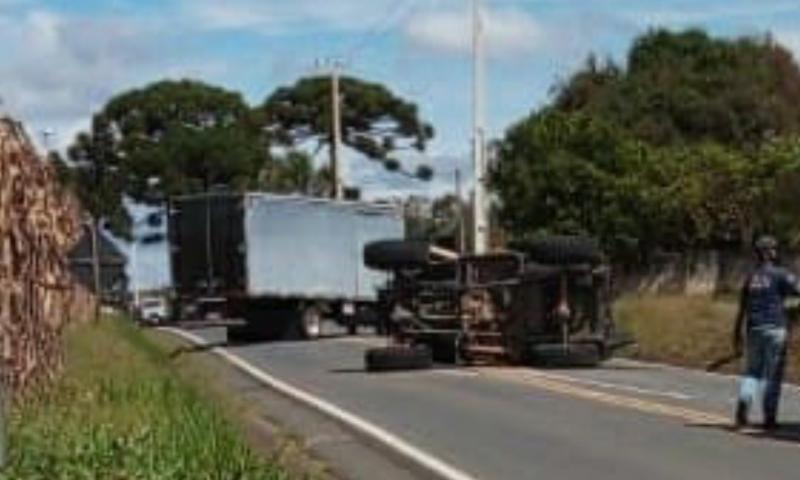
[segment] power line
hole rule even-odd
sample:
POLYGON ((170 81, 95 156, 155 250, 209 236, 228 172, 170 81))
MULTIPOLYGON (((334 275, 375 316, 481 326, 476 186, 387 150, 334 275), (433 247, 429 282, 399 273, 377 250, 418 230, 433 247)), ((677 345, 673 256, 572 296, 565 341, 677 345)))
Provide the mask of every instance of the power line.
POLYGON ((339 56, 349 63, 353 63, 354 56, 373 44, 375 37, 380 37, 384 35, 398 24, 418 11, 421 6, 421 0, 408 0, 396 2, 394 9, 376 23, 362 35, 362 38, 347 49, 339 56))

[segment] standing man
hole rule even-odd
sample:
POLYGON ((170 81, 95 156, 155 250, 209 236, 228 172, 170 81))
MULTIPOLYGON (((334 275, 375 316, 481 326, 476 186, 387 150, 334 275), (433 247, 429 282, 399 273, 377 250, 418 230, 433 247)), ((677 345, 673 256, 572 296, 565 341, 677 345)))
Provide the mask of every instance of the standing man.
POLYGON ((764 387, 763 400, 764 428, 770 430, 777 426, 776 419, 781 391, 786 350, 788 320, 784 305, 784 299, 789 295, 800 296, 800 280, 789 271, 776 265, 778 242, 771 236, 762 236, 756 240, 754 247, 758 263, 755 269, 747 278, 741 292, 740 305, 734 333, 734 348, 738 354, 743 351, 743 334, 746 333, 746 366, 740 382, 739 393, 735 417, 736 427, 747 426, 750 407, 760 386, 764 387))

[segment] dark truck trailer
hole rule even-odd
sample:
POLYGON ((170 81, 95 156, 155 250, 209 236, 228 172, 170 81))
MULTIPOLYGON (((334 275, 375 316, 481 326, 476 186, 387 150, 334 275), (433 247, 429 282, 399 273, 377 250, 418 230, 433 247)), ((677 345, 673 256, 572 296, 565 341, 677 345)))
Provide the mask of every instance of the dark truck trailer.
POLYGON ((372 308, 377 302, 377 291, 386 282, 386 275, 364 267, 361 252, 367 243, 382 238, 404 235, 404 222, 399 208, 389 205, 259 193, 212 193, 173 198, 170 203, 169 234, 172 274, 177 304, 175 310, 181 319, 207 318, 210 310, 224 321, 240 321, 227 327, 231 340, 259 338, 268 339, 287 337, 315 338, 319 335, 321 318, 334 318, 354 332, 358 324, 376 318, 372 308))

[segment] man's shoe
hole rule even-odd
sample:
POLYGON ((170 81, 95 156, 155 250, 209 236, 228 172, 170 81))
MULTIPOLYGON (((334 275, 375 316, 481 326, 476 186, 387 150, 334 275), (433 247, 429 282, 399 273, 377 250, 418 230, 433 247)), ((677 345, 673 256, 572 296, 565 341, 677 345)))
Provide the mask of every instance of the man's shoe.
POLYGON ((744 402, 741 401, 737 403, 735 417, 735 427, 738 429, 745 428, 748 424, 748 405, 744 402))
POLYGON ((765 431, 774 431, 778 429, 778 424, 775 418, 767 418, 764 423, 763 427, 765 431))

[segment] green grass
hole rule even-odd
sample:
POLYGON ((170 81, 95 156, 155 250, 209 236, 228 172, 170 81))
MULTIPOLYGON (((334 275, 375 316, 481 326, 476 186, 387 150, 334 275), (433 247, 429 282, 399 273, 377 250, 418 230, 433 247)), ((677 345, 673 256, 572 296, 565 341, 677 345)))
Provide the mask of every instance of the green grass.
POLYGON ((67 364, 65 374, 51 390, 13 407, 10 431, 10 465, 0 476, 4 479, 287 479, 288 474, 253 453, 235 426, 228 421, 225 410, 200 392, 195 384, 185 381, 172 363, 167 351, 151 341, 127 321, 106 320, 98 324, 80 326, 70 331, 66 338, 67 364))
MULTIPOLYGON (((701 296, 628 296, 615 303, 615 316, 621 327, 632 332, 638 343, 638 348, 628 353, 633 357, 697 368, 705 368, 714 361, 732 355, 731 343, 733 327, 737 306, 731 299, 716 300, 701 296)), ((800 380, 800 340, 796 331, 790 346, 787 378, 796 382, 800 380)), ((738 372, 738 362, 731 362, 723 367, 721 371, 738 372)))

